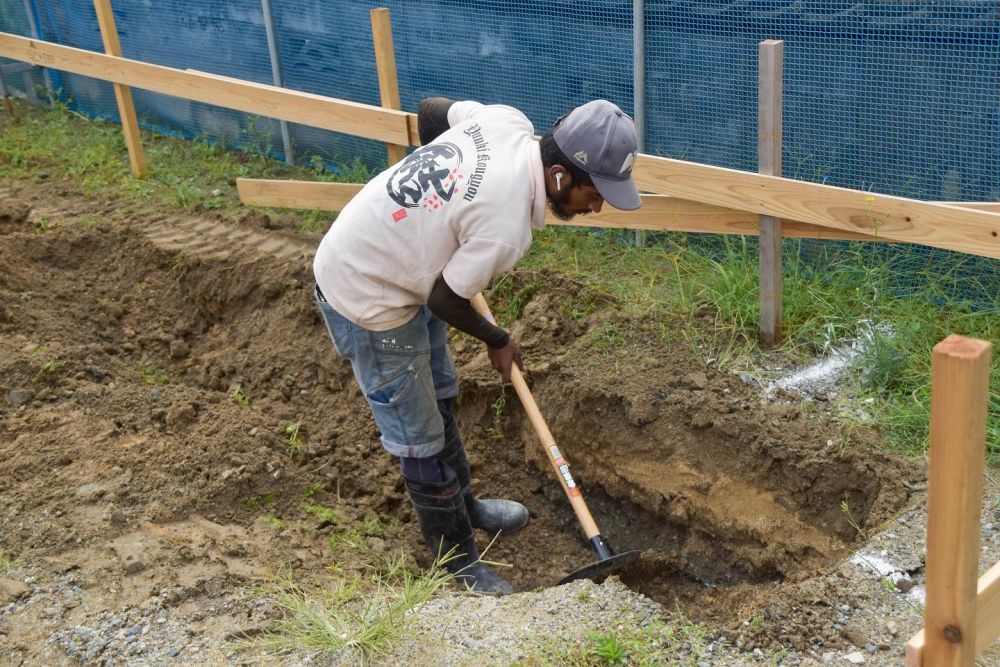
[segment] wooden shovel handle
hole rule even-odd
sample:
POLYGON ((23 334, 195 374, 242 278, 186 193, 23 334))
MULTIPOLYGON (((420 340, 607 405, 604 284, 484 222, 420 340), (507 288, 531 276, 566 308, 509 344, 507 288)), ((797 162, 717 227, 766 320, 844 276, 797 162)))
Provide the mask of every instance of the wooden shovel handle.
MULTIPOLYGON (((512 384, 534 428, 564 490, 588 540, 601 534, 583 498, 582 493, 569 471, 569 465, 559 450, 547 425, 519 368, 513 363, 511 370, 511 378, 512 384)), ((480 292, 473 297, 472 304, 477 311, 491 322, 496 322, 483 296, 480 292)))

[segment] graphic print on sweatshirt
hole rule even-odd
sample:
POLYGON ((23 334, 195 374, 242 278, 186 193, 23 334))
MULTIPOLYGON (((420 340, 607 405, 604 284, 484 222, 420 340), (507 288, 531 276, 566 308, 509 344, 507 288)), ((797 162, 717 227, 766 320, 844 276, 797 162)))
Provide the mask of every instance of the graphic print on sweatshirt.
POLYGON ((460 182, 464 177, 460 172, 463 159, 462 153, 458 145, 448 142, 429 145, 419 148, 407 157, 391 175, 386 184, 387 191, 391 199, 404 208, 393 214, 393 219, 398 222, 407 216, 405 209, 421 207, 429 211, 433 211, 445 205, 458 193, 460 182))

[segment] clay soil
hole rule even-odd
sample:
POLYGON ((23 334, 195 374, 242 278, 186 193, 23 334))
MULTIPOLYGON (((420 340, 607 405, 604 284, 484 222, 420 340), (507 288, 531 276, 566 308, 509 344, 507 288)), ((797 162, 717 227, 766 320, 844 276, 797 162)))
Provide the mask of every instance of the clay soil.
MULTIPOLYGON (((202 632, 238 633, 248 621, 224 610, 205 611, 219 595, 285 569, 301 582, 324 577, 331 563, 346 572, 398 551, 420 567, 429 563, 394 461, 379 448, 377 430, 345 362, 335 355, 311 299, 311 253, 316 240, 249 213, 241 220, 124 211, 51 183, 8 183, 0 201, 0 549, 17 557, 42 578, 68 575, 89 595, 86 605, 63 604, 47 617, 9 612, 0 634, 5 660, 33 664, 60 654, 46 640, 55 625, 83 625, 118 608, 156 598, 201 621, 202 632), (343 527, 362 525, 355 541, 330 541, 343 527), (305 509, 311 505, 333 510, 336 522, 305 509)), ((764 400, 757 388, 694 361, 684 345, 664 343, 647 322, 623 319, 615 302, 557 274, 514 272, 511 285, 524 304, 517 323, 535 396, 604 534, 617 550, 641 549, 642 561, 619 574, 623 584, 753 647, 848 646, 830 627, 835 612, 807 583, 834 569, 867 532, 893 520, 925 482, 923 464, 883 453, 876 432, 836 424, 824 411, 792 397, 764 400), (785 619, 747 627, 746 621, 768 610, 784 610, 785 619)), ((517 399, 489 367, 481 346, 459 335, 452 340, 463 383, 458 415, 480 495, 519 498, 532 512, 530 527, 495 544, 490 557, 513 566, 503 571, 521 591, 548 586, 594 559, 517 399)))

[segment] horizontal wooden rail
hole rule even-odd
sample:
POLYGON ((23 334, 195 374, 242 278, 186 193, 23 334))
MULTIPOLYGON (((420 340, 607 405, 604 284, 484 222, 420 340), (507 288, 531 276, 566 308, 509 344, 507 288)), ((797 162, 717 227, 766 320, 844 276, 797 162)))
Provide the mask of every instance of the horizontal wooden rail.
MULTIPOLYGON (((977 584, 975 646, 976 655, 980 655, 993 645, 1000 636, 1000 562, 998 562, 979 578, 977 584)), ((922 665, 923 653, 925 642, 925 632, 923 628, 909 640, 906 646, 906 667, 918 667, 922 665)))
MULTIPOLYGON (((895 197, 640 154, 632 173, 640 189, 688 201, 832 229, 837 233, 824 232, 817 238, 878 238, 926 245, 977 255, 1000 258, 1000 212, 895 197)), ((391 143, 419 145, 415 114, 214 75, 173 69, 0 32, 0 56, 179 97, 391 143)), ((756 233, 756 222, 744 229, 742 219, 720 223, 730 233, 756 233)), ((806 234, 807 229, 785 230, 786 235, 806 234)), ((692 231, 714 232, 712 226, 700 227, 692 231)), ((633 228, 663 229, 629 224, 633 228)))
POLYGON ((977 654, 981 654, 995 642, 1000 636, 1000 562, 999 561, 980 577, 977 583, 977 597, 976 646, 977 654))
POLYGON ((633 176, 640 189, 703 203, 855 232, 874 234, 889 239, 914 243, 1000 259, 1000 213, 872 193, 640 154, 633 168, 633 176))
MULTIPOLYGON (((642 195, 643 207, 635 211, 621 211, 606 205, 601 213, 579 216, 571 221, 562 221, 549 213, 546 224, 608 228, 643 229, 647 230, 756 235, 758 231, 758 215, 659 195, 642 195)), ((340 211, 362 188, 363 184, 237 178, 237 189, 244 204, 271 207, 340 211)), ((823 239, 882 240, 869 235, 794 222, 785 222, 784 233, 788 236, 823 239)))
MULTIPOLYGON (((549 215, 547 224, 670 231, 756 235, 758 231, 758 218, 756 214, 660 195, 642 195, 643 207, 635 211, 620 211, 607 205, 600 213, 579 217, 567 223, 549 215)), ((363 184, 261 179, 237 179, 237 187, 242 201, 250 205, 334 211, 339 211, 361 190, 363 184)), ((885 241, 889 239, 859 232, 853 232, 786 220, 783 229, 786 236, 832 240, 872 240, 885 241)), ((1000 203, 962 203, 963 208, 992 211, 1000 211, 1000 203)))
POLYGON ((393 110, 216 75, 170 68, 0 32, 0 56, 159 93, 193 100, 255 114, 396 144, 416 143, 415 115, 393 110))

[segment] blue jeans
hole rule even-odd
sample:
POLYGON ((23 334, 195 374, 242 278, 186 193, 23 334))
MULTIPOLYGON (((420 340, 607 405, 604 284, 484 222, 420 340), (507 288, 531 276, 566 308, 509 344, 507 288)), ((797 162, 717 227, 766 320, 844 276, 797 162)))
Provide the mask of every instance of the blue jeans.
POLYGON ((444 423, 438 408, 438 400, 454 398, 458 392, 458 377, 452 356, 447 346, 448 325, 424 306, 404 325, 385 331, 372 331, 356 325, 331 307, 316 288, 314 296, 337 352, 350 361, 355 378, 367 401, 380 432, 382 445, 390 454, 400 457, 427 457, 436 455, 444 448, 444 423))

